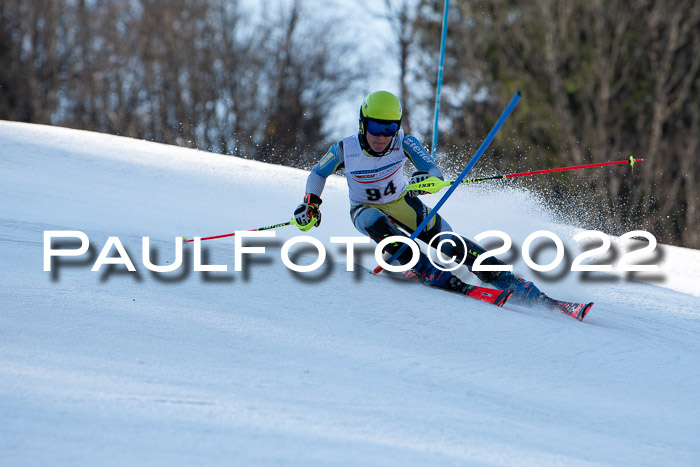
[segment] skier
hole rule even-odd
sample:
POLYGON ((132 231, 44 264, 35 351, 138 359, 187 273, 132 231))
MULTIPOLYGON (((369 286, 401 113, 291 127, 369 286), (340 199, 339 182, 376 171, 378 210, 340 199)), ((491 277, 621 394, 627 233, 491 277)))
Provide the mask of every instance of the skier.
MULTIPOLYGON (((359 132, 335 143, 313 168, 308 177, 303 201, 294 212, 294 218, 298 227, 304 231, 321 224, 321 197, 327 177, 344 166, 349 189, 351 219, 356 229, 377 243, 390 236, 405 235, 399 228, 412 234, 431 210, 417 197, 426 192, 406 191, 407 183, 402 169, 409 158, 417 170, 411 175, 409 184, 418 183, 433 175, 443 180, 443 174, 418 140, 401 129, 402 107, 399 99, 388 91, 376 91, 367 95, 360 107, 359 132)), ((470 270, 476 258, 485 251, 481 246, 463 237, 467 247, 466 251, 447 221, 437 213, 417 238, 427 243, 440 232, 453 242, 442 242, 442 252, 448 257, 456 257, 458 262, 466 256, 465 264, 470 270)), ((532 282, 517 278, 508 271, 472 271, 482 281, 500 289, 513 291, 513 301, 517 303, 529 303, 544 296, 532 282)), ((433 266, 425 254, 421 253, 418 263, 410 270, 403 273, 409 277, 417 278, 431 285, 457 292, 464 292, 468 286, 456 276, 433 266)), ((397 260, 401 264, 407 264, 412 258, 412 251, 406 247, 397 260)), ((401 245, 391 242, 384 251, 393 255, 401 245)), ((505 264, 494 257, 489 257, 482 264, 505 264)))

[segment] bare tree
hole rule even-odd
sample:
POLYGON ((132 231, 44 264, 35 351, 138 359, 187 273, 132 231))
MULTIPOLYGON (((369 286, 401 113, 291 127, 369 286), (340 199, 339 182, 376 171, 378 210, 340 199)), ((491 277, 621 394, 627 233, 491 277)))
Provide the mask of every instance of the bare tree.
MULTIPOLYGON (((690 148, 697 148, 698 97, 700 24, 697 1, 683 0, 664 2, 651 0, 621 1, 577 1, 537 0, 530 2, 489 1, 477 2, 453 1, 448 47, 450 74, 446 75, 446 87, 452 98, 444 107, 452 132, 444 137, 458 147, 469 147, 474 134, 483 134, 514 90, 521 89, 525 98, 517 110, 519 118, 510 123, 517 130, 495 141, 495 166, 515 168, 516 163, 539 167, 608 160, 634 155, 648 160, 629 173, 618 171, 588 172, 528 181, 531 186, 548 190, 553 201, 570 209, 574 199, 600 227, 617 234, 633 225, 648 228, 663 241, 698 246, 697 221, 697 181, 699 165, 690 148), (466 82, 468 92, 459 92, 466 82)), ((443 2, 424 0, 421 7, 433 12, 419 29, 423 48, 436 51, 437 12, 443 2)))
POLYGON ((326 143, 324 131, 328 110, 351 88, 359 73, 344 61, 351 44, 327 33, 339 20, 331 17, 327 23, 310 17, 301 0, 295 1, 275 17, 272 8, 265 8, 266 16, 256 21, 233 0, 8 0, 0 3, 0 56, 6 64, 0 72, 0 117, 83 128, 120 134, 294 165, 306 165, 326 143))
POLYGON ((417 12, 415 7, 416 1, 412 0, 384 0, 386 17, 396 41, 399 73, 399 96, 404 108, 403 109, 402 125, 406 131, 410 131, 411 127, 411 104, 409 90, 409 81, 411 78, 411 59, 414 52, 415 31, 417 12))
POLYGON ((0 39, 2 43, 0 52, 7 60, 2 67, 7 66, 2 75, 3 94, 7 116, 21 120, 42 123, 51 123, 51 113, 57 105, 59 83, 58 72, 60 67, 58 38, 59 4, 58 0, 37 0, 33 2, 23 2, 19 0, 5 0, 0 7, 0 39))
POLYGON ((329 23, 303 23, 303 18, 310 18, 302 0, 295 0, 277 19, 267 18, 264 35, 267 39, 261 51, 269 58, 265 83, 270 83, 260 94, 265 123, 264 132, 261 136, 257 158, 268 162, 300 166, 310 166, 318 159, 319 153, 325 150, 328 144, 323 135, 324 122, 339 99, 360 77, 360 72, 342 59, 350 53, 352 45, 329 32, 329 23))

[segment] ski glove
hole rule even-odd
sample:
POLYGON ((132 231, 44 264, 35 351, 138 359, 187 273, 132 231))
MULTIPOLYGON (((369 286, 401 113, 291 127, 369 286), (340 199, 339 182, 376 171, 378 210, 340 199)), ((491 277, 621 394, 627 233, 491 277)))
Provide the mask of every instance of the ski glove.
MULTIPOLYGON (((409 181, 409 185, 419 183, 431 177, 430 173, 422 171, 418 171, 413 173, 409 181)), ((411 190, 407 192, 408 196, 413 197, 421 195, 430 194, 429 192, 420 190, 411 190)))
POLYGON ((321 215, 319 207, 322 202, 320 197, 312 193, 309 193, 304 196, 304 202, 298 206, 294 212, 294 219, 298 228, 303 231, 307 231, 315 226, 320 226, 321 220, 321 215))

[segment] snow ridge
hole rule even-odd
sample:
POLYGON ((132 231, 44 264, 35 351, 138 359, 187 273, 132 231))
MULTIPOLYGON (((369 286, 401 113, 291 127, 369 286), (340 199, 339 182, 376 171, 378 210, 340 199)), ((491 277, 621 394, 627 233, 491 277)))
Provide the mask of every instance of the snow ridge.
MULTIPOLYGON (((185 247, 183 268, 172 273, 151 273, 141 262, 141 238, 150 237, 154 263, 173 262, 176 236, 213 235, 287 221, 301 198, 307 172, 108 135, 44 126, 0 121, 0 263, 3 279, 0 283, 0 456, 6 465, 73 465, 176 464, 528 465, 559 464, 694 465, 700 455, 700 347, 700 253, 662 245, 657 275, 637 274, 634 282, 618 276, 555 271, 539 275, 527 268, 517 254, 505 255, 519 273, 532 279, 553 297, 597 303, 583 324, 561 314, 507 305, 502 309, 434 289, 346 271, 344 252, 330 243, 330 236, 358 236, 348 218, 347 190, 342 177, 332 177, 324 191, 323 226, 308 232, 326 245, 330 258, 318 272, 294 273, 281 264, 280 249, 284 241, 300 234, 294 227, 279 228, 264 253, 240 272, 233 271, 234 243, 229 238, 203 245, 206 264, 228 264, 227 272, 193 272, 191 250, 185 247), (82 258, 60 258, 52 272, 43 271, 43 235, 46 230, 79 230, 89 237, 91 248, 82 258), (118 236, 138 270, 130 274, 122 265, 89 271, 109 236, 118 236)), ((441 211, 456 231, 470 237, 488 229, 502 230, 512 237, 516 254, 527 235, 542 228, 556 233, 575 257, 575 228, 559 223, 525 191, 474 185, 460 188, 441 211)), ((314 261, 314 250, 300 250, 297 261, 314 261)), ((538 261, 546 263, 553 252, 544 247, 538 261)), ((360 261, 372 268, 372 255, 364 254, 360 261)), ((425 199, 435 205, 438 194, 425 199)))

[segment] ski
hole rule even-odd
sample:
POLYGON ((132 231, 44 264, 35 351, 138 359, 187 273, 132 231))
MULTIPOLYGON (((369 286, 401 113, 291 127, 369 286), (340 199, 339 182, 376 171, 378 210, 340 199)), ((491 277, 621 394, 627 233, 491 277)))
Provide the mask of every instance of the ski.
POLYGON ((584 319, 594 304, 593 302, 585 304, 554 299, 545 295, 541 302, 546 307, 552 310, 561 312, 580 321, 584 319))
MULTIPOLYGON (((509 290, 501 290, 492 288, 476 286, 465 282, 463 290, 458 291, 443 287, 439 287, 423 282, 418 275, 414 274, 410 271, 406 274, 387 271, 385 269, 384 274, 389 277, 401 280, 416 282, 438 289, 462 295, 500 307, 502 307, 514 293, 509 290)), ((356 267, 370 274, 375 275, 373 271, 360 265, 355 264, 356 267)))
POLYGON ((464 283, 467 287, 463 294, 471 298, 479 300, 501 307, 506 303, 513 293, 511 290, 502 290, 478 286, 464 283))
MULTIPOLYGON (((456 291, 445 287, 439 287, 423 282, 418 275, 409 270, 404 273, 391 272, 385 270, 384 274, 388 277, 395 279, 406 281, 417 282, 428 286, 465 296, 501 307, 512 297, 514 291, 472 285, 464 282, 464 289, 460 291, 456 291)), ((584 319, 594 304, 593 302, 585 304, 554 299, 543 294, 536 302, 531 302, 530 306, 537 304, 551 310, 561 312, 580 321, 584 319)), ((355 264, 355 267, 371 275, 376 275, 373 271, 359 264, 355 264)))

